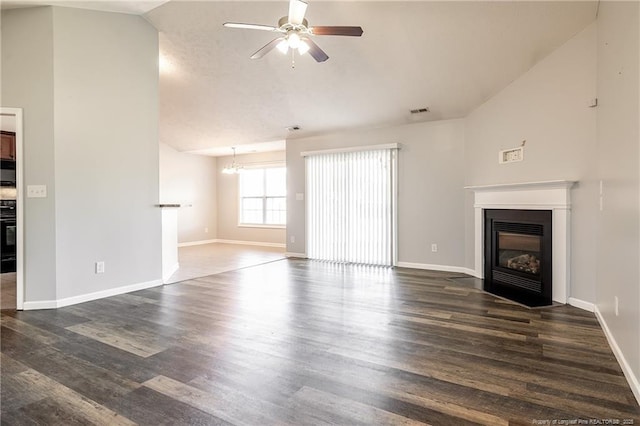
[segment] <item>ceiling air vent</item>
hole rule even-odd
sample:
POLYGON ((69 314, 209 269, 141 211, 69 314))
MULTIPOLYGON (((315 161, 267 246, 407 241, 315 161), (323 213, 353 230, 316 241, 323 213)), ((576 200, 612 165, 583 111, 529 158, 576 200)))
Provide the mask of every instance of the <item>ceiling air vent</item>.
POLYGON ((301 130, 301 127, 297 125, 293 125, 293 126, 286 127, 286 130, 290 131, 288 132, 293 132, 301 130))
POLYGON ((416 114, 425 113, 430 111, 428 107, 425 107, 423 108, 414 109, 410 110, 411 115, 412 114, 416 114))

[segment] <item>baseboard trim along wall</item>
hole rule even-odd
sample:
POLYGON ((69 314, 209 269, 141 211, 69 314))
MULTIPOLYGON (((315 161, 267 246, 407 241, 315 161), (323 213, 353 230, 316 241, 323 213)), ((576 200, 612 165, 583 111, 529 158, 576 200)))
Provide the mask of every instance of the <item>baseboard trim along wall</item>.
POLYGON ((442 265, 432 264, 428 264, 405 262, 399 261, 396 266, 399 267, 407 268, 445 272, 460 273, 464 274, 473 275, 474 272, 470 269, 465 267, 442 265))
POLYGON ((220 239, 212 239, 210 240, 205 240, 179 243, 178 247, 194 246, 215 243, 232 244, 245 245, 256 246, 269 247, 282 248, 286 248, 286 245, 283 243, 272 243, 266 242, 246 241, 232 240, 220 239))
POLYGON ((612 350, 617 360, 620 365, 626 379, 638 403, 640 404, 640 379, 634 375, 633 371, 627 361, 622 352, 597 306, 595 306, 595 313, 598 320, 612 350))
POLYGON ((61 299, 44 301, 25 301, 23 305, 23 310, 54 309, 86 302, 131 292, 145 289, 163 285, 162 280, 155 280, 109 289, 95 292, 61 299))
POLYGON ((595 312, 595 306, 593 303, 570 297, 568 299, 568 304, 575 307, 591 312, 595 312))
POLYGON ((297 258, 306 259, 307 257, 308 256, 304 253, 298 253, 290 252, 286 252, 285 255, 285 257, 290 258, 297 258))
POLYGON ((178 247, 196 246, 199 245, 209 244, 218 242, 219 241, 215 239, 211 239, 209 240, 204 240, 189 242, 178 243, 178 247))
POLYGON ((269 247, 282 248, 286 248, 286 245, 283 243, 273 243, 263 242, 245 241, 231 240, 217 239, 216 241, 217 243, 234 244, 243 245, 256 246, 269 247))

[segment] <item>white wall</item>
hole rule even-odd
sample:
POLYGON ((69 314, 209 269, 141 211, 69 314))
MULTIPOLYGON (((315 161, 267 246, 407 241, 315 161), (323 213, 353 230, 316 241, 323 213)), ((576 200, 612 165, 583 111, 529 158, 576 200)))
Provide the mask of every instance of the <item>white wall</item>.
POLYGON ((25 184, 47 184, 49 197, 42 199, 25 199, 26 273, 25 307, 52 307, 57 300, 112 290, 119 287, 155 282, 161 279, 161 236, 160 209, 154 206, 158 201, 158 78, 157 61, 158 43, 156 30, 139 16, 61 8, 31 8, 2 12, 2 106, 24 107, 25 184), (106 273, 94 274, 96 261, 106 261, 106 273))
POLYGON ((178 243, 203 241, 217 238, 217 163, 215 157, 182 153, 161 142, 160 147, 160 202, 165 203, 184 203, 191 204, 191 207, 178 208, 178 243))
POLYGON ((54 93, 53 70, 53 12, 51 7, 1 10, 1 103, 3 107, 23 108, 24 132, 24 185, 42 184, 47 186, 49 197, 42 199, 24 199, 25 239, 25 279, 28 284, 25 290, 25 300, 51 300, 56 298, 56 263, 55 196, 56 192, 53 131, 54 125, 53 102, 54 93))
MULTIPOLYGON (((598 226, 596 302, 598 311, 620 351, 618 355, 624 358, 623 367, 628 368, 626 372, 635 382, 636 397, 640 402, 640 274, 639 270, 640 248, 640 164, 639 95, 640 7, 638 2, 601 2, 598 21, 598 71, 597 84, 599 101, 597 123, 597 163, 599 176, 603 183, 603 209, 598 215, 598 226), (619 301, 619 315, 615 314, 614 303, 615 296, 619 301)), ((591 243, 585 239, 585 244, 591 243)))
MULTIPOLYGON (((468 186, 554 180, 576 180, 580 183, 572 190, 571 233, 571 282, 570 297, 593 303, 595 299, 595 274, 596 252, 594 244, 598 198, 598 184, 595 170, 596 160, 596 108, 589 108, 589 100, 596 97, 596 52, 597 28, 595 22, 536 65, 506 88, 471 113, 465 120, 465 179, 468 186), (498 165, 498 150, 519 146, 526 139, 524 162, 498 165)), ((471 194, 467 194, 465 226, 467 230, 465 261, 467 267, 473 268, 473 207, 471 194)))
POLYGON ((464 137, 464 123, 461 119, 426 123, 419 123, 393 127, 361 130, 306 138, 287 141, 288 201, 287 252, 304 254, 306 250, 305 227, 305 202, 295 200, 295 193, 305 193, 305 164, 300 152, 352 146, 363 146, 397 142, 401 144, 398 161, 398 261, 426 265, 440 265, 450 267, 462 267, 464 260, 464 163, 463 159, 464 137), (431 252, 431 243, 438 243, 438 253, 431 252), (291 243, 291 237, 295 237, 295 243, 291 243))
MULTIPOLYGON (((217 158, 218 181, 217 194, 218 218, 218 239, 223 240, 256 242, 272 244, 284 244, 286 231, 281 228, 266 228, 238 226, 239 218, 239 202, 238 175, 222 173, 223 168, 234 160, 231 156, 217 158)), ((272 165, 279 162, 285 165, 285 151, 280 151, 271 152, 237 155, 235 161, 247 166, 272 165)))

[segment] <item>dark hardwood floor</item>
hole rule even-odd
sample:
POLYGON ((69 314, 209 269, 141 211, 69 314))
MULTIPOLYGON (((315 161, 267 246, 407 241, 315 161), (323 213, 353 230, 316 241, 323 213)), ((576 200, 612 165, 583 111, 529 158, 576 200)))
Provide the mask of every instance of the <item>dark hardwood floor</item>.
POLYGON ((322 424, 356 425, 401 424, 462 425, 552 424, 567 421, 617 421, 640 425, 640 409, 593 314, 568 306, 531 310, 483 293, 461 275, 424 271, 343 265, 301 260, 285 260, 50 311, 3 312, 1 320, 2 425, 97 424, 289 425, 322 424))

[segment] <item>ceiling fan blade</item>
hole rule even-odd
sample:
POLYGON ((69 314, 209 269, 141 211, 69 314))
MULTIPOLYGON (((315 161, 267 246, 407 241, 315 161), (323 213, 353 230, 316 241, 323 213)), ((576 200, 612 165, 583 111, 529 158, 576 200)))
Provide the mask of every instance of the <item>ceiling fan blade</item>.
POLYGON ((314 42, 308 37, 301 38, 309 47, 308 53, 318 62, 323 62, 329 59, 328 55, 314 42))
POLYGON ((257 30, 274 31, 278 31, 279 29, 273 26, 272 26, 257 24, 236 23, 232 22, 226 22, 222 25, 229 28, 252 29, 257 30))
POLYGON ((304 19, 307 7, 307 3, 301 0, 290 0, 288 18, 289 23, 294 25, 298 25, 302 24, 304 19))
POLYGON ((313 35, 323 35, 346 36, 353 36, 360 37, 363 33, 363 29, 358 26, 315 26, 309 29, 313 35))
POLYGON ((285 40, 285 38, 283 37, 278 37, 270 42, 254 53, 251 57, 251 59, 260 59, 276 47, 281 41, 285 40))

